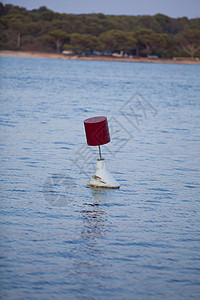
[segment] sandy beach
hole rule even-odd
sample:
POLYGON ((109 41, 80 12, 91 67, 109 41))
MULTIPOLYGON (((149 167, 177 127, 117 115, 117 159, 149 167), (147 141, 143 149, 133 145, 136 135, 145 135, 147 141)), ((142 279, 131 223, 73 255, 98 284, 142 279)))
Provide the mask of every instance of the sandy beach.
POLYGON ((118 58, 114 57, 94 56, 79 56, 75 55, 69 56, 63 54, 49 53, 38 52, 18 51, 17 51, 4 50, 0 51, 0 56, 3 57, 20 57, 39 58, 60 59, 82 60, 86 60, 107 61, 117 61, 132 62, 159 63, 163 63, 184 64, 188 64, 199 65, 200 63, 200 59, 196 58, 197 59, 193 60, 190 58, 183 58, 165 59, 159 58, 155 59, 145 58, 118 58))

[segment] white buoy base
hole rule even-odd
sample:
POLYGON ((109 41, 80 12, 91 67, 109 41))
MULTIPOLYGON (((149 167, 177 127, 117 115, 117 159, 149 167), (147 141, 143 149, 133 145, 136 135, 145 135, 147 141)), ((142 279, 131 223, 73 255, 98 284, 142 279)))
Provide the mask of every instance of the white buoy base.
POLYGON ((100 159, 102 160, 97 160, 96 171, 95 173, 87 184, 87 187, 94 188, 111 188, 116 189, 120 188, 120 186, 110 173, 110 172, 106 170, 105 161, 104 159, 100 159))

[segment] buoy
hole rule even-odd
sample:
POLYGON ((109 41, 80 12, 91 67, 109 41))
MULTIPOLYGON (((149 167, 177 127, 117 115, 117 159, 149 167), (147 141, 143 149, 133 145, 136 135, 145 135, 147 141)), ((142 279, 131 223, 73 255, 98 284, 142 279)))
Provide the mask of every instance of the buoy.
POLYGON ((90 146, 98 146, 99 150, 99 159, 97 159, 96 169, 95 173, 92 177, 87 184, 87 187, 94 188, 113 188, 118 189, 120 186, 110 173, 106 168, 105 161, 102 157, 100 145, 102 145, 106 144, 110 142, 110 138, 108 125, 107 118, 103 116, 99 116, 95 117, 89 118, 84 121, 85 132, 86 134, 87 144, 90 146))

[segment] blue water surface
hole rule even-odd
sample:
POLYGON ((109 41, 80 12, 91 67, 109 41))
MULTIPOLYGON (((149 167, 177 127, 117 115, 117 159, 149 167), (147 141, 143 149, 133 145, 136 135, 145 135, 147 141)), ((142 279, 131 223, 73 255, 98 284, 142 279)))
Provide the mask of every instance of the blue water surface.
POLYGON ((161 64, 121 62, 114 62, 26 58, 12 58, 0 57, 1 93, 0 100, 1 212, 1 299, 100 299, 200 299, 200 229, 199 225, 200 181, 200 130, 199 126, 200 108, 200 67, 195 65, 161 64), (108 119, 112 142, 101 147, 108 168, 121 186, 119 190, 88 189, 85 184, 93 174, 98 154, 98 148, 86 146, 83 119, 104 114, 108 119))

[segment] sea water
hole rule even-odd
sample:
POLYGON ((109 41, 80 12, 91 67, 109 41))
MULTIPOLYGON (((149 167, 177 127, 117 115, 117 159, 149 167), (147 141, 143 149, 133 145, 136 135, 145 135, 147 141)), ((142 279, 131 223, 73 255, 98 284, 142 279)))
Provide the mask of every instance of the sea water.
POLYGON ((1 299, 143 299, 200 299, 200 238, 199 233, 200 176, 199 172, 200 160, 200 130, 199 126, 200 98, 200 66, 195 65, 161 64, 143 63, 25 58, 0 58, 1 94, 0 102, 1 212, 1 299), (83 124, 84 119, 100 115, 107 116, 110 130, 111 142, 101 148, 108 169, 121 186, 119 190, 95 189, 86 188, 87 182, 94 173, 98 151, 97 147, 87 147, 83 124))

